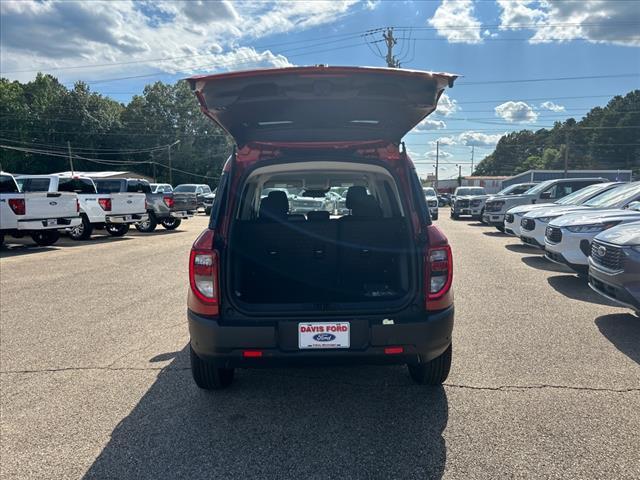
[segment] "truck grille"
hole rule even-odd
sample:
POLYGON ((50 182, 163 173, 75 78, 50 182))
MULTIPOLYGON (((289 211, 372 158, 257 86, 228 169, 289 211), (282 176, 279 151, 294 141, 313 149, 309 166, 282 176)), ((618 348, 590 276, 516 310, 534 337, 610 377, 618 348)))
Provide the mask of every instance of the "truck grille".
POLYGON ((463 208, 468 208, 469 206, 469 200, 457 200, 455 203, 456 207, 463 208))
POLYGON ((521 225, 522 229, 529 231, 531 231, 535 229, 535 221, 532 219, 523 218, 521 221, 521 225))
POLYGON ((602 243, 598 241, 594 240, 591 247, 591 257, 594 262, 610 270, 617 271, 622 270, 622 267, 624 255, 622 248, 602 243))
POLYGON ((513 223, 514 221, 514 215, 509 213, 508 212, 505 216, 505 222, 508 223, 513 223))
POLYGON ((438 206, 438 202, 435 200, 429 200, 428 202, 428 206, 431 207, 436 207, 438 206))
POLYGON ((561 242, 562 238, 562 232, 560 228, 556 227, 548 226, 546 230, 546 237, 549 242, 553 243, 557 243, 561 242))

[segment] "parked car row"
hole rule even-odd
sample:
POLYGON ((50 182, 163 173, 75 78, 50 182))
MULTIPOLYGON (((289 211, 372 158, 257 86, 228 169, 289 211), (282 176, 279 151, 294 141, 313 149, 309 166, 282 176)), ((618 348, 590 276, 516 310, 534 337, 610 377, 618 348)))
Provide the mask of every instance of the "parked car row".
POLYGON ((538 184, 523 194, 510 197, 504 196, 486 200, 485 222, 508 234, 519 237, 524 244, 539 249, 546 259, 570 268, 588 281, 591 288, 600 294, 619 304, 640 312, 640 182, 612 182, 597 178, 551 180, 538 184), (504 218, 502 225, 493 215, 504 218), (551 204, 543 201, 555 199, 551 204))
POLYGON ((179 186, 174 189, 169 184, 151 184, 145 180, 135 179, 95 179, 85 176, 59 175, 14 175, 0 171, 0 239, 2 244, 6 235, 18 237, 30 236, 39 246, 53 245, 59 238, 61 233, 65 233, 75 240, 88 240, 96 229, 105 230, 112 236, 117 237, 125 235, 132 225, 140 232, 152 232, 160 223, 165 229, 172 230, 178 227, 182 220, 194 215, 198 207, 196 193, 181 192, 179 186))

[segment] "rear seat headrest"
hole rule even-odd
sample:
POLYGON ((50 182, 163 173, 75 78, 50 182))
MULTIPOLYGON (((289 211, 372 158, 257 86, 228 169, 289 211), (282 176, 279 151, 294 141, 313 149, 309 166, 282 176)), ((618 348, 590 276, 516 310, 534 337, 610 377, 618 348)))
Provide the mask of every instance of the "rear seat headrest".
POLYGON ((269 195, 261 200, 259 213, 259 217, 263 219, 282 219, 286 217, 289 209, 288 199, 284 191, 271 191, 269 195))
POLYGON ((287 196, 284 191, 270 191, 267 198, 271 199, 274 205, 274 209, 275 209, 279 212, 284 212, 284 214, 288 213, 289 209, 289 205, 287 196))
POLYGON ((345 203, 346 208, 353 209, 355 204, 357 206, 358 201, 366 197, 367 193, 365 186, 352 186, 348 188, 345 203))
POLYGON ((382 218, 382 210, 374 196, 368 195, 367 196, 359 200, 358 203, 353 210, 353 217, 378 218, 382 218))
POLYGON ((329 220, 330 218, 330 213, 327 211, 311 211, 307 213, 307 220, 312 221, 316 221, 329 220))

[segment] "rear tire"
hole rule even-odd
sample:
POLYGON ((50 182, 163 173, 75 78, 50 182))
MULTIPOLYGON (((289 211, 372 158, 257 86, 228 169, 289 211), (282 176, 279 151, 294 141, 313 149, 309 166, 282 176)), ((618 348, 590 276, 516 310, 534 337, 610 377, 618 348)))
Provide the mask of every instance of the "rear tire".
POLYGON ((147 221, 141 222, 135 224, 135 228, 140 232, 145 233, 149 233, 153 232, 156 228, 158 223, 155 215, 153 212, 149 212, 147 221))
POLYGON ((31 233, 31 237, 36 244, 40 246, 48 246, 52 245, 56 243, 60 237, 60 232, 57 230, 44 230, 31 233))
POLYGON ((125 235, 129 230, 130 228, 129 224, 108 224, 110 225, 106 225, 105 229, 111 236, 116 237, 121 237, 125 235))
POLYGON ((459 219, 459 215, 452 212, 451 214, 451 218, 454 220, 458 220, 459 219))
POLYGON ((441 385, 447 378, 450 371, 452 360, 452 345, 450 344, 446 350, 439 356, 428 362, 415 365, 408 365, 409 374, 415 383, 423 385, 441 385))
POLYGON ((211 208, 209 207, 205 207, 205 213, 206 215, 210 215, 211 213, 211 208))
POLYGON ((234 368, 219 368, 210 362, 202 359, 196 355, 190 345, 190 356, 192 375, 195 382, 198 387, 205 390, 216 390, 228 387, 233 383, 234 375, 234 368))
POLYGON ((438 214, 436 214, 431 217, 433 221, 434 220, 438 220, 438 214))
POLYGON ((163 218, 161 221, 162 226, 166 229, 169 230, 174 230, 181 224, 181 220, 182 219, 178 218, 168 217, 170 218, 163 218))
POLYGON ((4 245, 4 240, 5 238, 4 234, 0 234, 0 247, 3 247, 4 245))
POLYGON ((93 231, 93 227, 86 216, 87 215, 81 215, 81 225, 77 226, 70 229, 69 234, 70 238, 77 241, 87 240, 90 238, 93 231))

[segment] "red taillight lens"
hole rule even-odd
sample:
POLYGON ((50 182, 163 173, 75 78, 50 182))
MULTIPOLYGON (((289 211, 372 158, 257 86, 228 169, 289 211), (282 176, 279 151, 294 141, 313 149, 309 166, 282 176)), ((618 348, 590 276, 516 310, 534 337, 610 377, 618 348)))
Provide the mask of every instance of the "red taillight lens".
POLYGON ((80 206, 79 201, 76 197, 76 212, 79 213, 80 211, 80 206))
POLYGON ((11 209, 14 213, 16 215, 25 215, 26 211, 26 208, 25 199, 21 198, 15 198, 13 199, 9 199, 8 202, 11 209))
POLYGON ((163 199, 164 202, 168 208, 173 208, 174 204, 174 199, 170 196, 164 196, 163 199))
POLYGON ((99 197, 98 202, 101 208, 105 211, 111 211, 112 207, 112 203, 110 198, 100 198, 99 197))
POLYGON ((452 254, 450 246, 446 245, 427 249, 425 257, 425 286, 427 301, 437 300, 447 293, 451 287, 453 276, 453 263, 452 254))
POLYGON ((189 271, 190 286, 195 296, 201 301, 208 304, 218 304, 219 294, 219 259, 217 251, 213 250, 213 242, 214 234, 213 230, 205 230, 194 243, 190 254, 189 271))

